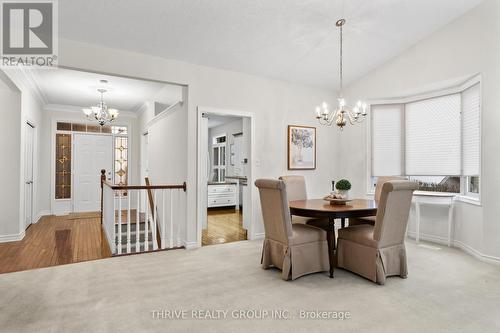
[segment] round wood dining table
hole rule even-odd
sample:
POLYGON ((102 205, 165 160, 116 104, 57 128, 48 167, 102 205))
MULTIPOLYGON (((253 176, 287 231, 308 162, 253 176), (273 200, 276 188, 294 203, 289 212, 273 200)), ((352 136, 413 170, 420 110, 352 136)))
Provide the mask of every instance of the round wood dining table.
POLYGON ((354 199, 345 205, 331 205, 328 201, 321 199, 312 199, 310 200, 304 200, 290 201, 289 204, 291 215, 306 217, 328 219, 328 225, 324 226, 327 232, 328 238, 328 243, 330 271, 330 278, 333 278, 334 263, 335 237, 335 219, 341 219, 341 227, 345 228, 345 218, 363 217, 376 216, 377 212, 377 205, 374 200, 362 199, 354 199))

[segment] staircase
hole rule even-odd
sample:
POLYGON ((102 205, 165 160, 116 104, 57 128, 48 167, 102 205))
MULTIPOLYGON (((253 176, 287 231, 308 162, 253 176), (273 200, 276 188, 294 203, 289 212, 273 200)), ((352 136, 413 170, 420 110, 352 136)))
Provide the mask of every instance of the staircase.
POLYGON ((106 180, 106 170, 101 170, 101 221, 106 239, 113 255, 131 254, 170 249, 182 248, 180 238, 181 225, 178 220, 179 204, 186 196, 186 183, 173 185, 152 185, 147 177, 145 181, 146 185, 114 185, 106 180))
MULTIPOLYGON (((151 222, 148 226, 148 243, 147 241, 148 246, 146 249, 146 242, 145 231, 146 223, 142 221, 139 225, 139 230, 137 230, 137 223, 130 224, 130 251, 127 251, 127 224, 122 224, 121 236, 119 232, 118 224, 115 224, 115 243, 117 247, 119 243, 118 238, 121 237, 121 254, 142 252, 151 251, 154 249, 153 242, 153 237, 151 227, 151 222), (137 247, 137 237, 139 241, 139 247, 137 247)), ((118 255, 116 251, 114 255, 118 255)))

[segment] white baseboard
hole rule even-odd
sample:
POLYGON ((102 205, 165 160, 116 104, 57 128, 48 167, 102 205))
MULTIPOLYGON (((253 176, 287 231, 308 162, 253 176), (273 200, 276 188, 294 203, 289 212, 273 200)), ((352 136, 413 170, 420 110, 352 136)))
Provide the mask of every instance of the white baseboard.
POLYGON ((19 241, 23 239, 25 235, 25 231, 23 231, 17 234, 5 235, 0 235, 0 243, 11 242, 15 241, 19 241))
POLYGON ((265 233, 263 232, 259 233, 256 233, 252 236, 250 240, 255 240, 264 239, 265 237, 265 233))
POLYGON ((45 216, 51 215, 50 211, 48 210, 43 210, 41 211, 35 216, 33 224, 34 223, 35 223, 39 222, 40 219, 45 216))
MULTIPOLYGON (((459 249, 481 261, 493 264, 500 265, 500 258, 484 254, 468 245, 467 245, 460 241, 452 240, 452 246, 459 249)), ((421 233, 420 235, 420 239, 426 241, 446 246, 448 246, 448 238, 434 235, 425 234, 421 233)), ((409 230, 407 235, 414 239, 415 239, 415 232, 409 230)))
POLYGON ((454 241, 452 246, 459 248, 465 252, 481 261, 493 264, 500 265, 500 258, 484 254, 463 243, 459 241, 454 241))
MULTIPOLYGON (((420 233, 420 240, 422 240, 442 245, 447 246, 448 246, 448 239, 445 237, 433 235, 422 233, 420 233)), ((416 239, 415 232, 413 231, 408 231, 406 235, 415 240, 416 239)), ((453 246, 453 241, 452 244, 453 246)))
POLYGON ((183 243, 182 243, 186 249, 191 250, 191 249, 195 249, 199 247, 197 242, 196 241, 192 242, 183 241, 183 243))

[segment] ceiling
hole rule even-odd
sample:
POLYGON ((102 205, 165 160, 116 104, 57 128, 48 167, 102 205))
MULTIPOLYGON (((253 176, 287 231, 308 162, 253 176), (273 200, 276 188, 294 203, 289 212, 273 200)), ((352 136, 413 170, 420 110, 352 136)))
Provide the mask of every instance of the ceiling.
POLYGON ((100 99, 100 93, 96 90, 102 87, 108 91, 104 95, 104 99, 108 106, 123 111, 137 112, 147 100, 153 100, 170 105, 182 99, 181 87, 162 83, 93 73, 60 68, 55 69, 34 69, 28 70, 30 76, 47 104, 64 105, 83 107, 87 107, 98 103, 100 99), (161 95, 161 100, 157 100, 157 95, 161 95), (100 80, 107 80, 107 83, 100 82, 100 80))
POLYGON ((59 19, 60 35, 64 38, 128 50, 209 66, 237 71, 299 83, 336 89, 338 85, 338 32, 333 24, 340 16, 348 19, 344 34, 345 44, 345 78, 347 82, 354 80, 374 69, 479 4, 483 0, 215 0, 170 0, 166 1, 148 0, 74 0, 59 2, 59 19))

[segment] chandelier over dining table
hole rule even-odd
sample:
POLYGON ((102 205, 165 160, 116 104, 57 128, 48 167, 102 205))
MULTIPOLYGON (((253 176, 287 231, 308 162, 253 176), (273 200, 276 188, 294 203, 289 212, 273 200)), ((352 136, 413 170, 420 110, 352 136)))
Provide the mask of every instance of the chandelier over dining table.
POLYGON ((331 126, 335 123, 342 130, 348 121, 351 125, 362 122, 365 118, 367 114, 367 104, 360 100, 352 107, 349 107, 343 95, 343 28, 346 22, 346 19, 339 19, 336 24, 340 31, 340 66, 339 70, 340 80, 340 87, 338 101, 338 105, 335 109, 331 110, 328 104, 324 102, 319 106, 316 107, 316 117, 321 125, 331 126))
POLYGON ((96 106, 92 106, 88 108, 83 108, 82 110, 86 117, 90 119, 95 120, 102 126, 109 124, 117 118, 119 114, 119 112, 117 109, 109 108, 105 102, 104 103, 103 94, 108 90, 100 88, 96 90, 101 94, 101 98, 99 104, 96 106))

